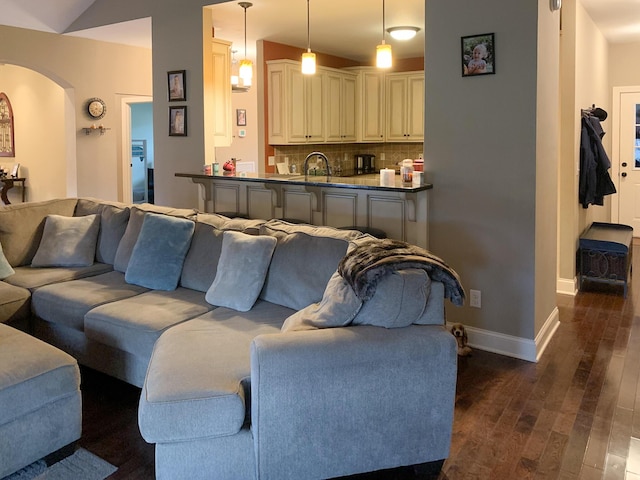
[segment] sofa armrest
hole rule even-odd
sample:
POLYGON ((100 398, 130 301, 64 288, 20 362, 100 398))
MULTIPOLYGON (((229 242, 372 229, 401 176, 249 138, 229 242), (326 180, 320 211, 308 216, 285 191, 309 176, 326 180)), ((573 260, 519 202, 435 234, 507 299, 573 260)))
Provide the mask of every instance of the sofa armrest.
POLYGON ((251 351, 252 427, 255 444, 258 478, 326 478, 439 460, 447 457, 450 445, 455 397, 457 362, 455 339, 443 326, 413 326, 391 329, 361 326, 262 335, 253 340, 251 351))

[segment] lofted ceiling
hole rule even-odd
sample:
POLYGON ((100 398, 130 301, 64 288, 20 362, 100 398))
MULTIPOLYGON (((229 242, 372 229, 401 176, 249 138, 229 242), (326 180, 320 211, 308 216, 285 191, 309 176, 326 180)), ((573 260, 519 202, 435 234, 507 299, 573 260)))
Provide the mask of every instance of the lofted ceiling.
MULTIPOLYGON (((382 39, 382 2, 369 0, 310 0, 311 20, 311 47, 313 51, 328 53, 364 62, 372 59, 375 46, 382 39)), ((306 12, 307 3, 303 0, 253 0, 253 6, 247 10, 247 56, 255 59, 255 40, 263 39, 305 48, 307 43, 306 12)), ((1 0, 0 24, 58 33, 62 33, 96 0, 1 0)), ((640 41, 640 0, 580 0, 587 11, 610 42, 629 42, 640 41)), ((387 38, 387 42, 392 44, 395 56, 402 58, 422 56, 424 45, 424 0, 386 0, 386 27, 409 25, 421 28, 417 37, 409 42, 400 42, 387 38)), ((151 19, 142 19, 67 34, 71 35, 151 48, 151 19)), ((234 1, 215 5, 211 8, 216 36, 233 42, 239 57, 244 57, 244 10, 234 1)))

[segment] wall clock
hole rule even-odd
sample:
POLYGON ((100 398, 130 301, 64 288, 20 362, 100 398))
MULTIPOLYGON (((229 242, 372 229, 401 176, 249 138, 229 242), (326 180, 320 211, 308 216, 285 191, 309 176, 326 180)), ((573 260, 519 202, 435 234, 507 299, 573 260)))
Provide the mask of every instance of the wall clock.
POLYGON ((92 98, 87 101, 86 108, 87 112, 92 119, 101 119, 105 116, 106 112, 106 104, 102 99, 98 98, 92 98))

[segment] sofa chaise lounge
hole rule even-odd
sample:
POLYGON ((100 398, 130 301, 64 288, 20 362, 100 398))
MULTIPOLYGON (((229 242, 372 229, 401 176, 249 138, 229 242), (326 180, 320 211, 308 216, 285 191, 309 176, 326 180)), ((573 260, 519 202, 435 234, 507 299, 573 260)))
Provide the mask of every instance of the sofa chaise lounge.
MULTIPOLYGON (((69 198, 0 207, 0 244, 12 272, 0 284, 0 321, 20 327, 75 357, 80 363, 140 387, 139 426, 144 439, 156 445, 156 476, 160 479, 322 479, 407 465, 439 466, 449 453, 456 382, 456 342, 444 325, 444 297, 459 304, 465 296, 454 272, 444 265, 398 262, 393 268, 377 271, 365 296, 337 270, 356 252, 368 251, 373 242, 384 242, 354 231, 287 223, 280 220, 234 219, 193 210, 69 198)), ((359 279, 375 271, 368 268, 359 279)))

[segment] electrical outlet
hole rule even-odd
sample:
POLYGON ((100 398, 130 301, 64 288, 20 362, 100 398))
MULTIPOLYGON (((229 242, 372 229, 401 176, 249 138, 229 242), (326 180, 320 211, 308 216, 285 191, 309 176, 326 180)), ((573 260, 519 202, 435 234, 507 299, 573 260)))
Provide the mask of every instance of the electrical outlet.
POLYGON ((275 161, 275 156, 268 156, 268 165, 271 166, 275 166, 276 162, 275 161))
POLYGON ((481 308, 481 291, 477 290, 470 290, 470 306, 476 308, 481 308))
POLYGON ((380 155, 380 160, 384 162, 387 158, 387 157, 384 153, 383 151, 380 155))

